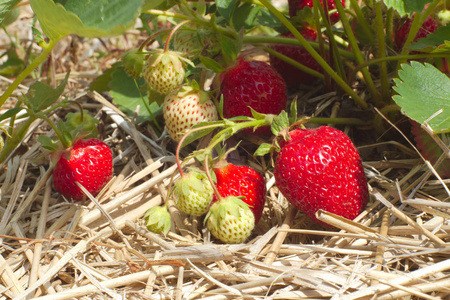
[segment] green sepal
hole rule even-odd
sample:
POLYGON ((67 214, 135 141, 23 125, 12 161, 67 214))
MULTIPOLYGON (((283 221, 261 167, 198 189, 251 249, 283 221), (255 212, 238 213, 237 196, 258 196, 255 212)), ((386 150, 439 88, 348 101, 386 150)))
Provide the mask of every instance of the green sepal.
POLYGON ((142 74, 143 67, 145 62, 143 54, 138 52, 138 49, 133 49, 124 53, 121 57, 121 61, 124 68, 128 75, 133 78, 140 78, 142 74))
POLYGON ((166 206, 156 206, 147 210, 144 216, 145 221, 147 228, 151 231, 155 233, 162 233, 165 235, 168 233, 171 227, 171 217, 168 211, 166 206))
POLYGON ((271 125, 271 130, 274 135, 278 135, 281 131, 289 127, 290 123, 289 117, 286 111, 283 111, 275 117, 273 119, 271 125))
POLYGON ((62 150, 62 146, 58 139, 43 135, 41 135, 36 138, 39 143, 41 143, 42 147, 45 149, 50 151, 51 152, 56 152, 60 150, 62 150))
POLYGON ((91 116, 89 114, 87 110, 83 110, 83 115, 81 112, 69 113, 66 115, 66 123, 67 127, 65 128, 73 132, 73 131, 78 132, 82 131, 82 135, 86 138, 96 138, 98 135, 98 131, 97 126, 99 121, 91 116))

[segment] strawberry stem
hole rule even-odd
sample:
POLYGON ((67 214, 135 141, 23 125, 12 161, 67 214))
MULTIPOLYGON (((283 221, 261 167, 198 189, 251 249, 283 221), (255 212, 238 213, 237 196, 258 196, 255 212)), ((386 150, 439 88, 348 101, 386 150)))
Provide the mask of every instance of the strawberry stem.
POLYGON ((207 177, 210 182, 213 189, 213 191, 216 197, 219 202, 223 199, 221 195, 218 190, 216 185, 212 179, 210 172, 210 170, 208 160, 209 156, 207 155, 205 155, 204 162, 205 170, 207 177))
POLYGON ((171 29, 166 29, 157 32, 151 35, 140 45, 138 49, 138 53, 143 51, 144 48, 157 36, 171 31, 171 29))
POLYGON ((60 130, 54 123, 52 120, 45 115, 43 114, 37 114, 37 116, 45 121, 51 126, 58 138, 61 142, 65 150, 71 146, 64 137, 63 133, 60 130))
POLYGON ((50 40, 50 42, 42 45, 43 51, 40 55, 19 74, 14 81, 8 88, 0 98, 0 108, 5 103, 8 98, 24 79, 35 69, 48 58, 52 50, 56 45, 60 39, 50 40))
POLYGON ((169 50, 170 41, 175 32, 181 27, 186 24, 192 21, 188 20, 184 20, 176 25, 170 32, 167 38, 165 45, 164 51, 166 54, 169 50))

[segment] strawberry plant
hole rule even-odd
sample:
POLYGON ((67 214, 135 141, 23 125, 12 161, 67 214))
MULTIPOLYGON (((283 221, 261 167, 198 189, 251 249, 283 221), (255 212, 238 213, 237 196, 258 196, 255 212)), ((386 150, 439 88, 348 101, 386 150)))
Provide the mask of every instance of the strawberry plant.
POLYGON ((442 0, 345 0, 240 1, 232 0, 134 0, 124 1, 52 0, 0 1, 0 23, 6 35, 0 56, 0 130, 1 233, 5 246, 5 276, 0 277, 6 298, 38 298, 44 293, 56 294, 64 287, 72 290, 64 298, 92 297, 95 292, 119 300, 119 285, 126 282, 138 296, 182 298, 192 282, 182 282, 185 263, 194 287, 217 295, 223 290, 233 297, 280 297, 364 298, 376 294, 383 298, 419 297, 445 295, 445 282, 435 286, 423 283, 447 276, 447 265, 440 265, 449 238, 445 202, 450 195, 447 183, 449 177, 450 89, 448 3, 442 0), (377 278, 361 279, 352 273, 354 261, 383 279, 384 268, 398 272, 394 282, 376 283, 377 278), (216 267, 224 267, 232 259, 235 274, 247 273, 249 264, 253 265, 250 279, 204 274, 216 267), (9 26, 25 21, 30 31, 26 38, 17 38, 9 26), (250 289, 234 281, 254 279, 261 282, 277 283, 250 289), (439 256, 428 258, 421 248, 431 245, 439 256), (431 262, 441 267, 438 272, 420 272, 431 262), (21 254, 28 242, 34 245, 33 257, 21 254), (163 280, 147 272, 156 264, 163 280), (306 279, 291 270, 300 266, 310 278, 306 279), (56 254, 52 267, 38 268, 56 254), (400 281, 411 277, 422 279, 414 289, 412 281, 400 281), (51 275, 58 280, 41 288, 51 275), (407 290, 390 288, 409 283, 407 290), (327 273, 339 270, 339 280, 327 273), (69 268, 55 270, 69 260, 69 268), (87 260, 79 263, 74 251, 87 260), (31 261, 16 263, 17 256, 31 261), (42 260, 43 242, 48 250, 42 260), (354 280, 351 290, 343 284, 354 280), (289 289, 278 288, 288 281, 289 289), (127 276, 123 282, 112 277, 127 276), (418 269, 419 277, 408 274, 418 269), (307 270, 326 265, 331 268, 307 270), (348 270, 349 280, 341 279, 348 270), (112 265, 120 268, 104 271, 112 265), (60 203, 64 200, 86 201, 60 203))

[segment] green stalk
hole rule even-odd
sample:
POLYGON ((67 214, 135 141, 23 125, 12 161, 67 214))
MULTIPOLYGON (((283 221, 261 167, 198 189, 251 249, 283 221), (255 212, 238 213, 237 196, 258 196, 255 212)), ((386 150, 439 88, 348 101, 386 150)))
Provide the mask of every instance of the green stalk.
POLYGON ((350 0, 351 6, 356 15, 356 17, 359 23, 358 25, 361 26, 362 29, 365 34, 369 39, 370 41, 374 41, 374 36, 370 26, 367 21, 367 20, 362 11, 357 1, 358 0, 350 0))
MULTIPOLYGON (((351 26, 347 18, 344 17, 345 12, 343 7, 341 1, 335 1, 336 7, 341 17, 341 21, 348 39, 348 41, 355 56, 357 63, 361 64, 365 62, 364 56, 360 49, 358 45, 358 41, 353 33, 351 26)), ((376 105, 380 105, 380 95, 377 90, 374 84, 373 80, 369 71, 367 68, 361 70, 368 89, 370 92, 376 105)))
MULTIPOLYGON (((377 40, 377 47, 378 51, 377 56, 380 58, 386 57, 386 50, 384 30, 384 26, 382 10, 382 2, 376 2, 374 7, 375 9, 376 33, 377 37, 376 42, 377 40)), ((381 61, 379 65, 380 72, 381 88, 382 99, 384 103, 389 103, 391 97, 390 86, 388 78, 388 74, 386 61, 381 61)))
MULTIPOLYGON (((243 36, 243 42, 249 44, 281 44, 299 46, 303 46, 297 39, 285 37, 281 37, 255 36, 243 36)), ((355 57, 353 53, 340 48, 337 50, 341 56, 354 61, 355 57)), ((315 49, 319 49, 320 47, 319 43, 307 41, 315 49)), ((328 52, 330 48, 326 43, 324 46, 324 50, 328 52)))
POLYGON ((48 58, 52 50, 56 45, 60 39, 52 40, 47 44, 42 44, 43 52, 29 65, 21 72, 0 98, 0 108, 4 104, 9 97, 24 79, 36 68, 48 58))
MULTIPOLYGON (((262 4, 274 14, 293 34, 301 44, 322 67, 332 78, 349 96, 353 98, 356 103, 363 108, 368 108, 368 104, 342 79, 314 49, 298 31, 288 19, 280 12, 267 0, 260 0, 262 4)), ((342 3, 341 6, 342 9, 342 3)))
POLYGON ((378 64, 383 62, 396 61, 405 61, 418 59, 429 58, 448 58, 449 55, 446 53, 424 53, 422 54, 403 55, 393 56, 387 56, 366 61, 364 63, 357 66, 353 69, 352 74, 350 78, 354 78, 359 70, 367 67, 371 65, 378 64))
POLYGON ((296 67, 304 72, 314 76, 324 81, 325 77, 322 73, 321 73, 314 70, 302 64, 295 60, 276 51, 270 48, 267 47, 263 50, 270 54, 292 65, 296 67))
POLYGON ((313 117, 308 120, 308 123, 323 124, 331 124, 350 125, 363 126, 367 126, 372 124, 372 122, 370 122, 358 119, 352 118, 335 118, 317 117, 313 117))
POLYGON ((385 22, 386 42, 386 43, 391 49, 393 46, 393 32, 394 10, 393 8, 389 8, 386 13, 385 22))

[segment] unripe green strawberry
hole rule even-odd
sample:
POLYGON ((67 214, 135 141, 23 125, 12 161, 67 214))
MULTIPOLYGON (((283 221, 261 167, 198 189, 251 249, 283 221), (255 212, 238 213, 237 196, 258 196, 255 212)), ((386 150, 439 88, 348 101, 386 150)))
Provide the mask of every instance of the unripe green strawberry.
POLYGON ((156 206, 151 208, 145 213, 144 218, 146 223, 147 229, 155 233, 162 233, 167 234, 171 227, 171 217, 168 211, 166 206, 156 206))
POLYGON ((183 88, 169 93, 164 101, 163 112, 165 122, 168 132, 172 139, 178 142, 181 138, 184 132, 200 122, 209 122, 218 120, 218 115, 217 110, 214 104, 210 99, 207 93, 184 85, 183 88))
POLYGON ((161 53, 157 52, 150 54, 148 59, 143 68, 142 73, 149 86, 156 91, 163 94, 166 94, 178 88, 185 78, 185 72, 182 60, 176 52, 170 51, 161 53))
POLYGON ((196 216, 201 216, 207 212, 213 197, 213 189, 209 180, 204 172, 197 170, 191 170, 191 171, 183 175, 175 182, 174 189, 174 194, 177 207, 185 213, 196 216))
POLYGON ((139 54, 138 53, 138 49, 133 49, 123 54, 121 58, 122 64, 127 74, 131 77, 136 79, 141 77, 142 76, 142 72, 145 60, 144 61, 143 55, 139 54))
POLYGON ((192 32, 182 31, 177 31, 175 35, 173 44, 174 50, 182 54, 187 58, 192 60, 199 56, 203 47, 202 43, 199 39, 199 36, 192 32))
POLYGON ((213 236, 225 243, 233 244, 242 243, 249 237, 255 225, 255 218, 253 213, 247 204, 242 201, 239 197, 230 196, 212 204, 208 213, 205 219, 208 228, 213 236))

